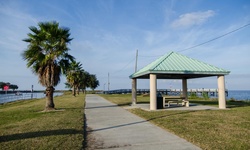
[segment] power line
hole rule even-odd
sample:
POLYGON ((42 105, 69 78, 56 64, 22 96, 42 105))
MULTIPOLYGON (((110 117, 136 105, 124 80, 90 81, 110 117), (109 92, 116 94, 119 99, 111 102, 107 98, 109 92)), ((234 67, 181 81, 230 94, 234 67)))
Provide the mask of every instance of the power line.
POLYGON ((246 27, 250 25, 250 23, 247 24, 236 29, 231 31, 219 36, 214 38, 202 43, 192 46, 188 48, 183 49, 176 52, 180 52, 195 48, 197 47, 205 44, 216 40, 223 37, 235 32, 246 27))
MULTIPOLYGON (((233 33, 246 27, 250 26, 250 23, 249 23, 247 24, 246 24, 236 29, 231 31, 219 36, 214 38, 202 43, 192 46, 191 47, 179 50, 176 52, 181 52, 191 49, 195 48, 208 43, 216 40, 228 35, 233 33)), ((140 55, 139 55, 141 57, 159 57, 163 55, 146 56, 140 55)))
POLYGON ((119 72, 124 70, 127 66, 135 60, 135 58, 133 58, 133 59, 129 61, 130 62, 126 64, 123 68, 112 73, 113 75, 119 72))
POLYGON ((139 55, 137 56, 144 57, 159 57, 163 55, 159 55, 149 56, 143 55, 139 55))
MULTIPOLYGON (((246 24, 236 29, 231 31, 219 36, 214 38, 202 43, 192 46, 188 48, 183 49, 176 52, 181 52, 191 49, 195 48, 208 43, 216 40, 228 35, 233 33, 246 27, 250 26, 250 23, 246 24)), ((112 73, 115 74, 119 72, 122 71, 131 63, 136 59, 134 57, 132 60, 121 69, 114 72, 112 73)), ((146 56, 140 55, 137 56, 144 57, 152 57, 150 58, 155 57, 159 57, 163 55, 146 56)))

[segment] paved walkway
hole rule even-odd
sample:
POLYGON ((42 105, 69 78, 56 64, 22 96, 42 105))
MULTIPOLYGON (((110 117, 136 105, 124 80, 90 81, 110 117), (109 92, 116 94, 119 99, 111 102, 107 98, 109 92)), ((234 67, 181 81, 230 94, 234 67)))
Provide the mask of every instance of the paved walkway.
POLYGON ((103 98, 99 97, 98 95, 94 95, 88 94, 86 97, 86 106, 85 110, 86 118, 86 122, 88 129, 88 149, 101 149, 124 150, 174 150, 195 150, 200 148, 190 143, 185 140, 162 129, 141 118, 114 104, 109 102, 103 98))

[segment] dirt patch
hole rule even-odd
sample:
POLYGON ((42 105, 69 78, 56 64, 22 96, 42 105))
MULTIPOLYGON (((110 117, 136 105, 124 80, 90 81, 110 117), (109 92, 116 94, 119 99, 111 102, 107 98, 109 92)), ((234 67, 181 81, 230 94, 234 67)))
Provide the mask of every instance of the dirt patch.
POLYGON ((87 134, 85 148, 83 149, 88 150, 102 149, 106 149, 119 148, 123 147, 125 148, 123 149, 127 149, 124 147, 126 147, 132 146, 130 144, 120 145, 119 144, 113 145, 105 146, 104 140, 97 138, 96 139, 97 134, 96 136, 95 134, 91 132, 92 130, 91 128, 87 127, 87 134))
POLYGON ((93 135, 91 131, 92 129, 88 127, 87 128, 85 132, 87 133, 86 135, 84 149, 87 150, 102 149, 104 148, 104 142, 101 140, 96 139, 94 135, 94 133, 93 135))
POLYGON ((65 109, 54 109, 50 110, 46 110, 40 111, 41 113, 48 112, 58 112, 65 111, 65 109))

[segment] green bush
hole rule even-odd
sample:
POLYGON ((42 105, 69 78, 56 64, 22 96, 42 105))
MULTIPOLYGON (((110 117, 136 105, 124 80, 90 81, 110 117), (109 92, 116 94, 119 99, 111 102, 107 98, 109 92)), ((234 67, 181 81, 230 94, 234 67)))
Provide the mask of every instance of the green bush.
POLYGON ((203 92, 202 95, 205 100, 208 100, 209 98, 208 92, 203 92))
POLYGON ((198 97, 195 92, 191 92, 190 95, 190 99, 197 99, 198 97))

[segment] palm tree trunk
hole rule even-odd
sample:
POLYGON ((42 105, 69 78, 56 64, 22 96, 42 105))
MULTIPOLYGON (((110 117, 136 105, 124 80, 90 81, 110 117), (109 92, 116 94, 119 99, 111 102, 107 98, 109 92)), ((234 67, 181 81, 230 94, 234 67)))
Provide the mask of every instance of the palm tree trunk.
POLYGON ((46 103, 45 110, 54 110, 55 108, 55 106, 53 100, 54 87, 52 86, 48 87, 46 89, 46 98, 47 96, 46 103))
POLYGON ((86 86, 83 86, 82 89, 83 94, 86 94, 86 86))
POLYGON ((77 95, 79 95, 79 91, 80 91, 79 87, 77 87, 77 95))
POLYGON ((71 92, 73 92, 72 94, 75 98, 76 94, 76 90, 75 86, 73 86, 73 91, 71 92))

